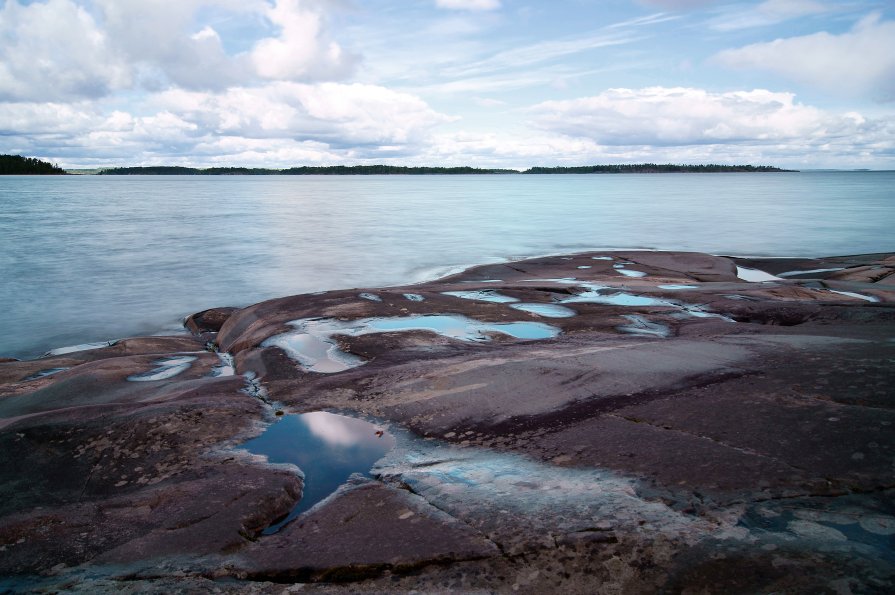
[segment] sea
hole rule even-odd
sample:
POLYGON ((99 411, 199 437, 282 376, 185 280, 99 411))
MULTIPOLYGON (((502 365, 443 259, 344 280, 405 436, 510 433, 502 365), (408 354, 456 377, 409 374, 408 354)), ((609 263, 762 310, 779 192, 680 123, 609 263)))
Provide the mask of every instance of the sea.
POLYGON ((0 357, 32 358, 56 347, 142 335, 178 332, 185 316, 214 306, 243 306, 274 297, 327 290, 419 283, 474 265, 552 254, 615 249, 687 250, 727 255, 800 257, 895 252, 895 172, 810 172, 792 173, 644 174, 602 175, 327 176, 0 176, 0 357))

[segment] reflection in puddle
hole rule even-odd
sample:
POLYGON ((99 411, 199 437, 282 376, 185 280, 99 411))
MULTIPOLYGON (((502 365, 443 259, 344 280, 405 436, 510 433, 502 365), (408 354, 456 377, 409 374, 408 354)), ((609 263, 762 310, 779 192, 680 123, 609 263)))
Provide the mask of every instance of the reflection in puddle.
POLYGON ((484 342, 489 340, 488 333, 500 333, 519 339, 535 340, 553 338, 559 334, 559 329, 542 323, 528 322, 488 323, 457 315, 422 315, 394 318, 370 318, 351 321, 341 321, 329 319, 301 319, 290 323, 297 330, 269 338, 262 343, 262 347, 280 347, 305 370, 322 373, 334 373, 362 365, 367 361, 352 354, 342 351, 334 337, 338 335, 359 336, 370 334, 401 331, 429 331, 450 338, 466 341, 484 342))
POLYGON ((241 447, 254 454, 265 455, 270 463, 286 463, 296 465, 304 475, 304 487, 301 499, 286 518, 282 519, 264 530, 265 535, 273 534, 285 524, 330 495, 354 473, 368 475, 374 464, 395 446, 395 437, 371 423, 358 419, 319 411, 297 415, 286 415, 272 425, 261 435, 244 443, 241 447))
POLYGON ((235 366, 233 358, 229 353, 219 352, 217 354, 220 360, 220 364, 212 369, 212 376, 218 377, 231 376, 235 375, 235 366))
POLYGON ((153 370, 143 373, 130 376, 126 379, 129 381, 156 381, 169 379, 187 370, 198 357, 193 356, 178 356, 174 357, 164 358, 152 362, 157 367, 153 370))
POLYGON ((592 303, 619 306, 661 306, 678 307, 678 305, 669 301, 645 296, 628 294, 623 292, 618 292, 611 294, 603 294, 597 289, 596 291, 588 291, 577 295, 564 298, 559 301, 563 304, 574 303, 592 303))
POLYGON ((108 347, 113 345, 118 342, 113 340, 114 341, 105 341, 81 344, 58 348, 46 352, 42 357, 57 356, 77 352, 108 347))
POLYGON ((783 278, 788 277, 801 276, 820 273, 833 272, 844 270, 844 267, 838 267, 836 268, 831 268, 796 271, 789 271, 780 273, 776 276, 783 278))
POLYGON ((617 272, 623 275, 630 277, 639 278, 644 277, 648 274, 644 272, 618 268, 617 272))
POLYGON ((366 292, 358 294, 358 297, 370 301, 378 302, 382 302, 382 298, 378 295, 371 293, 366 292))
POLYGON ((591 258, 594 260, 599 260, 612 261, 614 257, 608 256, 595 256, 591 258))
POLYGON ((737 266, 737 277, 745 281, 752 282, 760 282, 781 280, 780 278, 761 270, 745 267, 737 266))
POLYGON ((588 291, 572 296, 560 299, 558 303, 562 304, 581 303, 592 303, 616 306, 634 307, 649 306, 663 306, 677 309, 681 315, 703 318, 718 318, 731 322, 736 321, 726 316, 705 310, 703 306, 639 295, 617 292, 610 294, 605 294, 600 291, 609 288, 587 284, 580 284, 588 288, 588 291))
POLYGON ((421 302, 425 300, 424 296, 423 296, 419 294, 408 293, 404 293, 403 296, 406 300, 417 302, 421 302))
POLYGON ((470 290, 468 291, 453 291, 443 292, 443 294, 464 299, 497 303, 510 303, 520 301, 516 298, 510 297, 493 290, 470 290))
POLYGON ((588 269, 593 268, 589 265, 583 265, 576 268, 581 269, 588 269))
POLYGON ((531 303, 518 303, 509 305, 514 309, 535 314, 540 316, 552 318, 566 318, 575 316, 577 313, 576 311, 557 304, 531 303))
POLYGON ((831 292, 871 302, 880 302, 879 298, 872 296, 846 291, 834 290, 830 289, 831 292))
POLYGON ((630 324, 617 327, 620 331, 632 334, 651 336, 655 336, 664 338, 670 336, 670 330, 667 326, 649 321, 643 317, 636 315, 623 315, 623 318, 629 320, 630 324))
POLYGON ((672 284, 668 285, 658 285, 657 287, 661 289, 670 290, 679 290, 696 289, 699 287, 695 285, 677 285, 672 284))
POLYGON ((24 378, 22 381, 30 381, 35 380, 53 375, 71 368, 67 367, 58 367, 56 368, 51 368, 38 371, 24 378))

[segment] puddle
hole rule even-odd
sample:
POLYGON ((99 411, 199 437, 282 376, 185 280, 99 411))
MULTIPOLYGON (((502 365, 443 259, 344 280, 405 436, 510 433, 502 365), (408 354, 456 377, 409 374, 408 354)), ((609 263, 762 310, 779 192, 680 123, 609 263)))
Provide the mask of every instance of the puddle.
POLYGON ((660 502, 651 502, 637 498, 633 481, 603 470, 567 468, 531 460, 523 456, 472 447, 459 448, 434 440, 421 440, 397 431, 398 446, 375 465, 373 472, 381 481, 407 487, 434 506, 471 525, 507 546, 521 537, 517 523, 525 523, 527 533, 540 532, 555 534, 600 531, 623 528, 679 530, 699 522, 675 512, 660 502))
POLYGON ((692 285, 676 285, 672 284, 670 285, 662 285, 656 286, 660 289, 671 290, 681 290, 696 289, 700 286, 692 285))
POLYGON ((837 290, 832 290, 831 288, 831 292, 843 295, 860 299, 870 302, 880 302, 879 298, 853 292, 837 290))
POLYGON ((614 257, 608 256, 596 256, 592 257, 593 260, 597 260, 612 261, 614 257))
POLYGON ((419 302, 425 301, 425 297, 419 294, 408 293, 404 293, 403 296, 406 299, 410 301, 419 302))
POLYGON ((834 272, 844 270, 844 267, 840 267, 836 268, 816 269, 810 270, 798 271, 789 271, 777 274, 777 276, 783 278, 787 277, 800 276, 819 273, 834 272))
POLYGON ((137 382, 166 380, 178 375, 188 369, 193 361, 198 358, 194 356, 177 356, 175 357, 163 358, 153 362, 156 368, 150 371, 134 375, 128 377, 127 380, 137 382))
POLYGON ((593 268, 589 265, 583 265, 576 268, 581 269, 588 269, 593 268))
POLYGON ((576 311, 566 307, 556 304, 532 303, 516 303, 509 306, 517 310, 523 311, 550 318, 567 318, 577 315, 576 311))
POLYGON ((262 347, 276 346, 282 349, 305 370, 321 373, 335 373, 363 365, 367 361, 354 355, 342 351, 330 335, 342 330, 340 322, 310 319, 305 321, 296 321, 292 323, 298 330, 293 333, 288 333, 270 338, 262 343, 262 347))
POLYGON ((242 392, 254 398, 256 398, 268 404, 270 404, 267 391, 254 372, 249 371, 244 374, 245 386, 242 390, 242 392))
POLYGON ((59 367, 55 368, 51 368, 37 371, 21 380, 23 381, 30 381, 35 380, 53 375, 70 369, 69 367, 59 367))
POLYGON ((737 294, 727 294, 722 297, 734 300, 751 301, 760 301, 760 299, 752 296, 748 296, 737 294))
POLYGON ((671 333, 670 329, 664 325, 652 322, 643 317, 636 315, 623 315, 623 318, 629 320, 630 324, 617 327, 620 331, 631 334, 661 337, 662 338, 668 337, 671 333))
POLYGON ((358 335, 380 332, 420 330, 428 330, 447 337, 468 341, 489 341, 487 333, 494 332, 505 334, 518 339, 545 339, 557 336, 561 332, 557 328, 540 323, 524 322, 492 323, 483 322, 457 315, 425 315, 417 317, 369 319, 365 322, 370 330, 350 333, 358 335))
POLYGON ((620 268, 616 271, 623 275, 630 277, 639 278, 647 276, 647 273, 639 271, 624 269, 620 268))
POLYGON ((472 290, 468 291, 457 291, 441 292, 446 295, 463 299, 496 303, 510 303, 520 301, 516 298, 510 297, 493 290, 472 290))
POLYGON ((273 534, 283 526, 333 493, 355 473, 368 475, 374 464, 395 446, 395 438, 381 428, 364 420, 319 411, 309 413, 284 416, 267 428, 263 434, 239 446, 254 454, 265 455, 270 463, 287 463, 297 466, 303 473, 305 483, 301 499, 288 515, 263 531, 265 535, 273 534))
POLYGON ((351 321, 341 321, 329 319, 304 319, 290 322, 297 330, 272 337, 262 343, 262 347, 276 346, 282 349, 305 370, 322 373, 335 373, 365 364, 366 360, 341 350, 334 336, 339 335, 358 336, 377 333, 405 331, 429 331, 450 338, 466 341, 485 342, 490 340, 488 333, 500 333, 519 339, 532 340, 554 338, 561 332, 558 328, 537 322, 518 322, 494 323, 482 322, 459 315, 421 315, 395 318, 370 318, 351 321))
POLYGON ((749 282, 760 282, 781 280, 781 278, 760 270, 746 267, 737 266, 737 277, 742 280, 749 282))
POLYGON ((661 306, 678 307, 678 305, 666 300, 644 296, 629 294, 622 292, 618 292, 611 294, 603 294, 597 291, 589 291, 573 296, 568 297, 561 299, 559 303, 563 304, 576 303, 591 303, 620 306, 661 306))
POLYGON ((114 345, 118 341, 112 340, 114 341, 109 341, 95 342, 76 345, 58 348, 46 352, 42 357, 55 356, 107 347, 114 345))
POLYGON ((364 292, 357 295, 362 299, 370 301, 378 302, 382 302, 382 298, 376 294, 364 292))
POLYGON ((217 377, 231 376, 235 375, 235 366, 233 358, 229 353, 221 352, 216 352, 220 360, 220 364, 212 369, 211 375, 217 377))
POLYGON ((590 286, 595 288, 580 294, 560 299, 558 303, 562 304, 581 303, 592 303, 617 306, 633 307, 652 306, 663 306, 677 309, 681 315, 705 318, 719 318, 729 322, 736 322, 732 318, 716 313, 704 310, 703 306, 667 300, 640 295, 636 295, 623 292, 617 292, 610 294, 602 294, 600 289, 607 289, 606 287, 590 286))

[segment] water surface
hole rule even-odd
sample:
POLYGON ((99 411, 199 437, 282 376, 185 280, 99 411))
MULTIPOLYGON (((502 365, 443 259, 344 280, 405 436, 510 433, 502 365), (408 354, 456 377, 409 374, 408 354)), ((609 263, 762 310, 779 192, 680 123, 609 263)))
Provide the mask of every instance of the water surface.
POLYGON ((340 288, 383 286, 421 281, 464 266, 546 254, 621 248, 650 248, 744 255, 814 256, 895 251, 891 222, 895 220, 895 172, 810 172, 794 174, 548 175, 540 176, 4 176, 0 177, 0 356, 32 357, 57 347, 177 329, 183 316, 214 306, 241 306, 278 296, 340 288))

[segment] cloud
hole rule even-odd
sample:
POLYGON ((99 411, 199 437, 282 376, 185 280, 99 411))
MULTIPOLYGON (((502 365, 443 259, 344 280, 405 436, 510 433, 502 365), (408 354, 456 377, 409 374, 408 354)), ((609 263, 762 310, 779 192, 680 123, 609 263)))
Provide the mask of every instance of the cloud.
POLYGON ((418 97, 374 85, 329 83, 309 84, 279 82, 260 87, 240 87, 213 94, 174 90, 162 93, 151 99, 156 109, 172 112, 212 133, 249 138, 298 138, 338 145, 400 144, 418 141, 432 128, 453 119, 435 111, 418 97))
POLYGON ((278 82, 258 87, 236 87, 217 93, 172 89, 152 95, 133 109, 139 116, 118 109, 106 114, 96 102, 84 101, 72 104, 24 102, 0 103, 0 133, 8 150, 56 158, 65 163, 139 162, 204 164, 209 163, 258 164, 270 167, 292 165, 299 161, 339 163, 380 155, 386 146, 392 155, 418 151, 434 128, 453 119, 436 111, 418 97, 373 85, 328 83, 309 84, 278 82), (79 155, 78 162, 64 158, 79 155))
POLYGON ((279 36, 258 41, 250 56, 256 72, 264 78, 279 80, 331 80, 341 78, 349 73, 357 61, 357 57, 345 52, 338 43, 327 38, 324 30, 322 13, 313 9, 310 3, 299 0, 277 0, 266 12, 266 16, 280 31, 279 36))
POLYGON ((769 71, 791 80, 812 85, 841 95, 860 96, 870 95, 888 101, 895 99, 895 21, 885 21, 875 12, 859 22, 849 31, 839 35, 821 32, 810 35, 780 39, 767 43, 758 43, 720 52, 712 60, 729 68, 769 71))
POLYGON ((710 21, 710 26, 714 29, 720 31, 730 31, 749 28, 774 25, 792 19, 824 13, 833 9, 826 4, 815 0, 766 0, 760 4, 743 9, 737 8, 730 12, 710 21))
POLYGON ((218 0, 213 2, 215 10, 229 18, 250 19, 266 24, 270 34, 255 40, 249 52, 229 53, 217 29, 199 19, 211 1, 203 0, 92 0, 87 9, 72 0, 43 0, 22 5, 23 0, 7 0, 0 10, 0 100, 22 101, 31 99, 58 100, 104 97, 120 90, 139 89, 156 90, 174 86, 186 89, 219 91, 235 85, 274 80, 309 82, 340 79, 350 75, 359 58, 345 50, 328 35, 323 4, 315 0, 218 0))
POLYGON ((97 98, 129 85, 131 81, 130 70, 114 51, 108 37, 89 13, 69 0, 52 0, 22 6, 17 0, 8 0, 0 10, 0 100, 18 100, 41 99, 49 101, 77 98, 97 98))
POLYGON ((794 94, 757 90, 744 92, 712 93, 701 89, 652 87, 641 89, 611 89, 596 96, 564 101, 549 101, 537 105, 532 109, 537 127, 563 134, 590 138, 605 145, 687 145, 748 140, 759 141, 799 138, 815 130, 821 115, 817 109, 794 103, 794 94))
POLYGON ((664 10, 690 10, 717 3, 717 0, 638 0, 639 3, 643 5, 660 8, 664 10))
POLYGON ((582 139, 598 145, 603 153, 637 155, 653 160, 663 155, 678 161, 717 160, 723 162, 825 164, 859 163, 863 160, 880 164, 891 158, 895 145, 895 118, 868 118, 856 112, 837 114, 795 102, 793 94, 760 90, 720 93, 714 93, 700 89, 651 87, 642 89, 612 89, 593 97, 540 103, 530 110, 535 128, 572 139, 582 139))
POLYGON ((499 9, 501 6, 501 0, 436 0, 436 5, 440 8, 455 10, 480 11, 487 11, 499 9))

